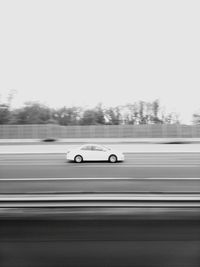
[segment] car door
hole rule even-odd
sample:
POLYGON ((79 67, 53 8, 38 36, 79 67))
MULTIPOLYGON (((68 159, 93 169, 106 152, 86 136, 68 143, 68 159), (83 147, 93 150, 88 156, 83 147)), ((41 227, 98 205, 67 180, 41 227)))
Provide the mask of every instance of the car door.
POLYGON ((93 160, 97 161, 100 160, 106 160, 108 159, 108 155, 106 154, 108 154, 106 149, 100 146, 96 145, 94 146, 92 146, 92 150, 93 154, 92 157, 93 155, 93 160))
POLYGON ((93 155, 92 146, 88 145, 84 146, 83 146, 80 151, 81 156, 82 154, 83 160, 93 160, 93 155))

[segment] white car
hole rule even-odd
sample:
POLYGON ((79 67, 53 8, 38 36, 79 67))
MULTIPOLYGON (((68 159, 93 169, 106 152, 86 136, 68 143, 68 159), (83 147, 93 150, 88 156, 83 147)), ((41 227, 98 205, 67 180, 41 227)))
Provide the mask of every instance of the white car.
POLYGON ((76 163, 80 163, 83 161, 108 161, 112 163, 114 163, 118 161, 124 161, 124 156, 122 152, 108 148, 102 145, 92 144, 85 144, 78 148, 73 149, 67 152, 66 157, 67 160, 75 161, 76 163))

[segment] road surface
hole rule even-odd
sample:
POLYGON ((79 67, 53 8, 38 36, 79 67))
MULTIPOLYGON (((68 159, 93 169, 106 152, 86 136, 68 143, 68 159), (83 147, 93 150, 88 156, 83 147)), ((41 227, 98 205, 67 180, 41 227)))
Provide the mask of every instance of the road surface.
MULTIPOLYGON (((113 215, 114 209, 78 209, 71 208, 67 209, 68 216, 60 217, 59 209, 31 209, 27 211, 19 208, 15 214, 11 208, 6 214, 6 208, 0 209, 3 215, 0 220, 0 266, 4 267, 18 266, 22 267, 31 266, 47 267, 68 266, 100 267, 105 266, 121 267, 144 266, 169 267, 173 266, 200 267, 200 224, 199 209, 191 209, 185 208, 168 210, 147 208, 142 211, 138 209, 128 210, 131 215, 127 217, 127 209, 120 210, 113 215)), ((41 154, 34 153, 22 154, 0 154, 0 194, 37 193, 101 193, 105 194, 110 193, 160 193, 164 195, 168 193, 200 193, 200 153, 160 153, 148 153, 127 153, 125 162, 113 164, 103 162, 76 164, 65 160, 64 154, 41 154)))
POLYGON ((0 193, 45 193, 49 192, 53 193, 58 192, 62 193, 69 192, 200 192, 200 153, 127 153, 125 156, 126 160, 123 162, 112 164, 105 162, 87 162, 79 164, 71 162, 66 162, 64 154, 5 154, 0 155, 0 193))

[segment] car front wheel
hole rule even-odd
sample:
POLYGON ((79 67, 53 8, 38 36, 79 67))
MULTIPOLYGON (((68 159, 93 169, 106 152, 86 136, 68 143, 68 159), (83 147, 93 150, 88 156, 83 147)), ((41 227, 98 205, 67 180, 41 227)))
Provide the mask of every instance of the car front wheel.
POLYGON ((117 162, 117 157, 114 155, 110 155, 109 160, 109 162, 113 163, 117 162))
POLYGON ((83 159, 81 155, 76 155, 78 156, 75 156, 74 160, 76 163, 80 163, 84 160, 83 159))

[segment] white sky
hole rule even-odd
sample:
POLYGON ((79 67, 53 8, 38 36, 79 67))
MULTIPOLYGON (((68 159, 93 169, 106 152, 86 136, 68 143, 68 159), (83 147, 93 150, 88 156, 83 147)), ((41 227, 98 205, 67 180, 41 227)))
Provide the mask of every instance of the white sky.
POLYGON ((149 101, 160 99, 161 105, 166 107, 167 111, 179 112, 184 123, 190 123, 192 113, 200 109, 200 1, 188 0, 156 0, 121 1, 97 0, 64 1, 20 0, 0 0, 0 88, 1 100, 5 99, 9 89, 17 89, 13 102, 13 107, 21 106, 25 101, 33 101, 37 100, 52 107, 60 107, 66 105, 94 106, 100 101, 106 106, 112 106, 140 100, 149 101))

